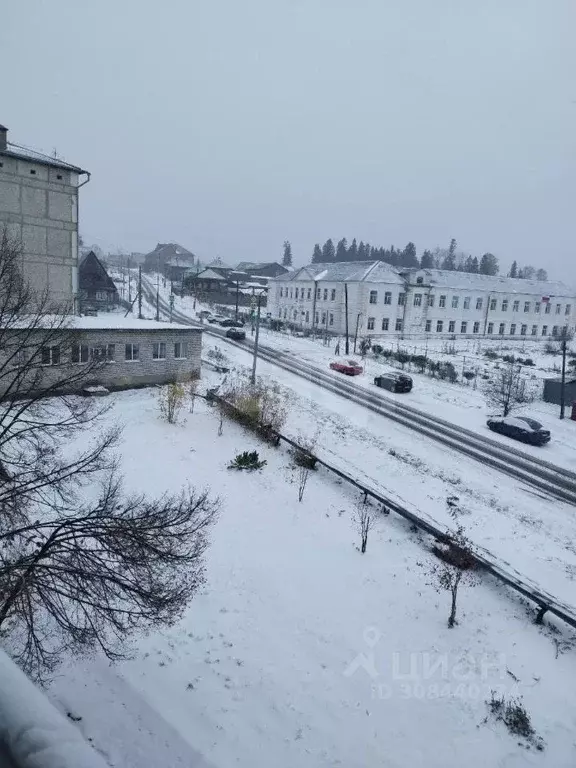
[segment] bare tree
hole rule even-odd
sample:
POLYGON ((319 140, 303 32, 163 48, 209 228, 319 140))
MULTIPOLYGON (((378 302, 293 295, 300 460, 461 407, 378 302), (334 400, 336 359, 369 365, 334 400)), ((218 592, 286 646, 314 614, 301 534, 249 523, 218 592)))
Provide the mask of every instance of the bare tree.
POLYGON ((534 400, 535 390, 522 374, 522 367, 512 362, 495 370, 492 376, 485 384, 483 388, 486 399, 489 405, 501 411, 503 416, 508 416, 510 412, 534 400))
POLYGON ((310 439, 300 436, 298 439, 297 447, 292 448, 291 453, 294 464, 297 471, 298 491, 298 496, 299 502, 302 502, 304 495, 310 472, 316 469, 317 458, 314 454, 318 433, 310 439))
POLYGON ((190 380, 189 385, 189 412, 193 415, 197 393, 199 382, 199 378, 195 377, 190 380))
POLYGON ((373 508, 367 500, 363 499, 356 505, 354 513, 354 520, 356 527, 361 539, 361 546, 360 550, 362 554, 366 553, 369 532, 374 527, 375 521, 375 514, 373 508))
POLYGON ((119 429, 103 429, 102 418, 107 409, 101 402, 71 394, 94 375, 96 369, 107 362, 98 350, 91 350, 86 361, 67 308, 53 305, 46 294, 37 296, 20 276, 21 245, 9 238, 5 230, 0 237, 0 641, 26 669, 41 678, 58 662, 62 652, 99 647, 112 659, 122 654, 125 636, 138 628, 174 622, 202 582, 208 528, 217 513, 218 503, 205 492, 188 491, 156 500, 124 494, 113 450, 119 440, 119 429), (73 442, 83 433, 79 449, 73 442))
POLYGON ((186 396, 186 392, 183 385, 177 382, 172 382, 160 388, 158 398, 160 411, 162 416, 168 423, 173 424, 176 422, 180 411, 183 407, 186 396))
POLYGON ((464 528, 460 519, 462 512, 457 497, 448 497, 447 501, 448 511, 455 523, 455 530, 445 536, 444 540, 435 544, 432 551, 439 560, 431 564, 431 574, 434 580, 433 585, 438 591, 445 590, 451 593, 451 606, 448 621, 448 628, 454 628, 456 621, 458 591, 463 580, 470 586, 475 585, 477 578, 477 565, 472 552, 471 544, 465 535, 464 528))

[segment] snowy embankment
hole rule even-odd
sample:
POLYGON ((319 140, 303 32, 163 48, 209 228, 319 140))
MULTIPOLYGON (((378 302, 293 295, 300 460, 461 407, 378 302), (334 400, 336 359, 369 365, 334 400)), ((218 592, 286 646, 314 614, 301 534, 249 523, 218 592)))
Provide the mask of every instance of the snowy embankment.
MULTIPOLYGON (((136 640, 134 658, 110 670, 103 660, 81 662, 55 682, 50 694, 82 721, 82 730, 102 749, 113 768, 189 768, 183 745, 190 744, 218 768, 334 768, 407 768, 511 766, 574 767, 576 692, 570 682, 576 674, 573 634, 560 624, 535 627, 525 605, 491 579, 481 578, 475 587, 461 586, 457 628, 446 628, 450 594, 434 589, 432 543, 394 515, 379 515, 363 556, 357 549, 359 539, 352 520, 361 495, 321 470, 310 474, 302 503, 298 502, 298 476, 288 452, 268 446, 227 420, 220 435, 218 413, 201 403, 177 425, 168 425, 159 418, 155 391, 145 390, 111 395, 110 423, 123 422, 122 466, 128 488, 154 495, 189 484, 211 487, 224 502, 207 555, 207 582, 178 625, 136 640), (542 753, 490 715, 492 691, 511 699, 519 697, 544 745, 542 753), (254 449, 268 462, 261 472, 245 473, 226 469, 235 454, 254 449)), ((300 415, 294 403, 291 433, 312 423, 312 407, 300 415)), ((340 434, 353 465, 362 459, 356 437, 340 434)), ((385 479, 395 475, 396 457, 380 451, 379 459, 385 479)), ((428 493, 417 487, 422 503, 436 504, 438 478, 431 478, 428 493)), ((472 514, 462 518, 467 531, 473 524, 472 514)), ((406 494, 414 479, 404 475, 406 494)), ((325 427, 345 430, 336 420, 325 427)))
POLYGON ((79 732, 52 704, 41 690, 35 686, 4 652, 0 649, 0 765, 5 759, 9 768, 106 768, 107 764, 84 740, 79 732))

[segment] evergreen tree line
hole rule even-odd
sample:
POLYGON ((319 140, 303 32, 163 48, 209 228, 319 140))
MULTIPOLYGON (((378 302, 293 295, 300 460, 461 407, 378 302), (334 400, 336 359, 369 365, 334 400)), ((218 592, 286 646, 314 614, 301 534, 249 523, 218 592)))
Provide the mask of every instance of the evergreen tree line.
MULTIPOLYGON (((363 261, 372 261, 379 260, 401 268, 419 267, 429 269, 442 269, 477 274, 496 275, 500 272, 498 258, 488 251, 479 258, 458 250, 456 239, 452 238, 448 248, 425 249, 418 259, 416 245, 411 241, 401 250, 393 245, 389 248, 376 246, 353 239, 349 246, 346 238, 341 238, 335 247, 333 239, 328 239, 323 246, 315 244, 312 257, 312 263, 363 261)), ((535 278, 541 280, 547 280, 546 270, 529 267, 519 268, 515 261, 508 276, 528 279, 535 278)))

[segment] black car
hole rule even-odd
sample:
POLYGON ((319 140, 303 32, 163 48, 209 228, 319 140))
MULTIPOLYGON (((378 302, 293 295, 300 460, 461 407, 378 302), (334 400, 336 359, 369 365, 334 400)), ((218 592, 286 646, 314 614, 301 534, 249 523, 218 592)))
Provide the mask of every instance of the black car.
POLYGON ((243 323, 230 318, 223 320, 219 323, 221 327, 234 328, 241 328, 243 327, 243 323))
POLYGON ((375 377, 374 384, 379 387, 395 393, 406 393, 410 392, 413 386, 413 381, 411 377, 406 374, 393 372, 389 372, 375 377))
POLYGON ((230 327, 226 332, 226 337, 238 341, 242 341, 246 339, 246 334, 244 330, 240 328, 234 327, 230 327))
POLYGON ((509 416, 507 417, 490 417, 487 421, 487 426, 491 430, 529 444, 541 446, 549 442, 551 438, 551 432, 547 430, 536 420, 522 416, 509 416))

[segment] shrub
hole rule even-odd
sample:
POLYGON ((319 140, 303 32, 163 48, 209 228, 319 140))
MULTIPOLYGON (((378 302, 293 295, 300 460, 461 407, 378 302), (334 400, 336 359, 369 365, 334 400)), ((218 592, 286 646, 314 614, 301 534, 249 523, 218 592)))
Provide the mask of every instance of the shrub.
POLYGON ((230 406, 222 405, 227 414, 244 425, 259 431, 267 437, 277 439, 276 434, 284 424, 287 416, 286 398, 282 394, 279 385, 258 379, 254 385, 248 380, 240 378, 229 380, 222 394, 222 398, 230 406))
POLYGON ((526 358, 522 359, 521 357, 517 358, 517 362, 523 365, 528 366, 534 366, 534 361, 530 358, 526 358))
POLYGON ((257 451, 245 451, 242 453, 238 454, 228 467, 228 469, 243 470, 252 471, 262 469, 268 461, 259 459, 259 455, 257 451))
POLYGON ((537 750, 542 751, 544 748, 544 743, 541 738, 537 735, 533 726, 529 715, 520 699, 511 699, 508 702, 504 696, 498 697, 495 691, 492 691, 490 700, 486 702, 491 713, 497 721, 503 722, 511 734, 516 737, 522 737, 534 746, 537 750))
POLYGON ((162 416, 168 423, 172 424, 176 422, 178 414, 182 407, 186 398, 186 391, 183 385, 177 382, 173 382, 161 388, 158 397, 160 411, 162 416))
POLYGON ((383 349, 381 353, 384 358, 389 358, 393 357, 394 354, 393 350, 389 349, 383 349))
POLYGON ((553 342, 549 341, 545 344, 544 350, 545 354, 556 355, 560 354, 560 350, 559 345, 553 342))
POLYGON ((428 359, 425 355, 419 354, 421 355, 412 355, 411 362, 416 366, 420 373, 424 373, 428 363, 428 359))
POLYGON ((395 353, 394 357, 400 364, 403 370, 406 364, 411 360, 411 355, 404 350, 399 350, 395 353))
POLYGON ((516 359, 514 355, 503 355, 502 358, 503 362, 510 363, 515 363, 516 361, 516 359))
POLYGON ((372 351, 375 357, 383 354, 384 350, 382 346, 377 344, 373 345, 372 346, 372 351))
MULTIPOLYGON (((451 344, 445 343, 442 347, 442 353, 444 354, 451 355, 455 355, 457 354, 455 345, 452 342, 451 344)), ((451 340, 455 340, 456 336, 450 336, 451 340)))
POLYGON ((427 365, 428 371, 432 377, 434 377, 439 373, 440 363, 436 361, 430 360, 428 360, 427 365))
POLYGON ((228 357, 222 352, 220 348, 216 346, 216 347, 208 350, 206 354, 207 358, 218 363, 223 363, 228 362, 228 357))
POLYGON ((457 382, 458 375, 453 364, 450 362, 444 362, 439 364, 438 370, 438 374, 441 379, 444 380, 448 379, 451 383, 457 382))
POLYGON ((462 375, 463 375, 463 377, 467 382, 469 384, 471 380, 475 378, 476 375, 474 371, 464 371, 462 375))
POLYGON ((498 353, 493 350, 485 350, 483 354, 487 359, 492 360, 498 359, 499 357, 498 353))

